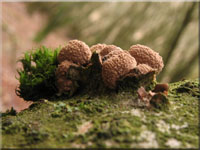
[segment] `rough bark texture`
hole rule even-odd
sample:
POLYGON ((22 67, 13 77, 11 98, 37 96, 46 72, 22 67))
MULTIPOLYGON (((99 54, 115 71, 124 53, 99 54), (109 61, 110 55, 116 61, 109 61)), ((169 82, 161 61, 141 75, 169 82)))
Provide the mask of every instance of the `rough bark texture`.
POLYGON ((148 109, 139 107, 137 103, 137 94, 127 90, 116 94, 91 96, 86 94, 82 94, 68 99, 58 99, 55 101, 42 100, 31 105, 28 109, 16 114, 14 110, 2 114, 1 118, 2 128, 2 147, 5 148, 83 148, 96 147, 127 148, 127 147, 134 148, 198 148, 198 135, 199 131, 198 124, 198 99, 200 96, 198 80, 186 80, 170 84, 169 94, 168 92, 169 105, 161 109, 157 108, 148 109))

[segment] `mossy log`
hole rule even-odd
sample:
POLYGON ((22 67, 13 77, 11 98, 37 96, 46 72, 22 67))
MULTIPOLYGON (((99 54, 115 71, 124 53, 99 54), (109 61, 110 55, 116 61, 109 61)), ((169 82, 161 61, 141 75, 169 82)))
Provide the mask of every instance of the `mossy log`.
POLYGON ((2 131, 2 147, 5 148, 105 148, 103 147, 110 148, 198 148, 199 143, 198 110, 198 100, 200 96, 198 80, 185 80, 169 84, 168 100, 169 102, 167 109, 161 109, 161 107, 148 109, 137 105, 137 94, 129 90, 121 91, 107 95, 90 95, 86 93, 74 96, 67 99, 62 99, 58 98, 53 101, 43 99, 32 104, 29 108, 18 113, 16 113, 13 109, 1 114, 2 131))

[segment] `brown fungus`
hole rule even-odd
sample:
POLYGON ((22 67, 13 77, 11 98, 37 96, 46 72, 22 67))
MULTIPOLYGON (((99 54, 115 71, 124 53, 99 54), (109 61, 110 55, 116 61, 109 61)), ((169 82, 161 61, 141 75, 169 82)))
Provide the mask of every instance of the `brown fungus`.
POLYGON ((67 73, 70 66, 79 66, 69 61, 66 60, 64 61, 60 64, 58 66, 55 73, 56 74, 56 78, 57 78, 61 77, 66 76, 67 73))
POLYGON ((168 95, 169 86, 168 83, 165 83, 161 84, 156 84, 156 85, 153 91, 154 92, 159 93, 157 92, 165 93, 163 94, 168 95))
POLYGON ((131 69, 135 68, 137 63, 135 59, 129 54, 125 53, 122 53, 118 55, 115 55, 115 57, 112 57, 103 63, 102 68, 102 77, 105 85, 110 88, 113 89, 115 89, 116 85, 116 81, 121 77, 128 73, 131 69))
POLYGON ((92 52, 101 53, 99 52, 107 46, 108 45, 104 44, 99 44, 101 43, 94 45, 91 47, 90 48, 91 52, 94 53, 92 52))
POLYGON ((90 60, 92 54, 89 47, 84 42, 77 40, 72 40, 66 45, 68 46, 63 47, 60 52, 58 56, 58 59, 59 63, 64 62, 62 61, 67 60, 79 65, 81 65, 88 64, 90 60))
POLYGON ((59 95, 60 94, 67 92, 71 90, 73 85, 73 81, 71 81, 71 80, 67 78, 67 73, 71 65, 72 66, 77 66, 77 65, 66 60, 64 61, 60 64, 58 66, 55 73, 56 77, 56 85, 59 91, 59 95))
POLYGON ((106 55, 112 51, 117 50, 121 51, 122 49, 121 48, 114 45, 108 45, 102 49, 99 54, 100 54, 101 58, 102 58, 106 55))
POLYGON ((145 64, 140 64, 135 68, 138 69, 141 74, 146 74, 154 70, 154 69, 149 66, 145 64))
POLYGON ((59 91, 58 93, 60 94, 65 93, 71 91, 71 90, 73 86, 73 82, 70 80, 66 78, 62 77, 61 76, 58 80, 57 78, 56 84, 59 91))
POLYGON ((164 65, 163 62, 162 58, 158 53, 154 51, 150 48, 146 46, 138 44, 136 45, 131 46, 129 52, 136 60, 138 64, 146 64, 150 66, 151 67, 156 70, 157 73, 159 73, 162 69, 164 65))
POLYGON ((103 63, 110 58, 111 58, 118 55, 122 53, 125 53, 125 51, 121 50, 114 50, 110 52, 102 58, 102 61, 103 63))

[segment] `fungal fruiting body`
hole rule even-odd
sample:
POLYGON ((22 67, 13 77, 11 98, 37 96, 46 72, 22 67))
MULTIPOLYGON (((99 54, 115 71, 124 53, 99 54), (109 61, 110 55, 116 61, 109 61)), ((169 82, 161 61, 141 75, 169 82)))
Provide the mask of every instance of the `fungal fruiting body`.
POLYGON ((149 66, 145 64, 140 64, 135 68, 138 69, 141 74, 146 74, 154 70, 154 69, 149 66))
MULTIPOLYGON (((56 84, 58 89, 60 93, 75 92, 79 85, 74 88, 73 85, 81 84, 83 90, 90 84, 85 84, 91 82, 92 79, 95 79, 95 82, 102 82, 95 85, 103 84, 105 88, 116 89, 118 85, 118 81, 120 80, 120 82, 127 77, 136 77, 144 76, 150 72, 154 72, 157 74, 161 71, 164 65, 163 64, 162 57, 157 53, 151 49, 145 46, 141 45, 134 45, 130 47, 129 51, 123 50, 121 48, 114 45, 98 44, 94 45, 90 47, 81 41, 75 40, 71 40, 66 46, 62 48, 58 56, 59 65, 56 71, 56 79, 57 83, 56 84), (72 67, 75 67, 75 73, 79 81, 74 81, 75 79, 68 76, 69 73, 72 72, 72 67), (96 64, 98 64, 99 73, 94 70, 96 64), (82 79, 84 81, 84 85, 83 83, 82 79)), ((101 85, 96 87, 102 87, 101 85)))
POLYGON ((137 63, 136 64, 136 60, 130 55, 124 52, 122 53, 117 54, 119 55, 115 55, 109 59, 104 62, 102 66, 102 77, 104 82, 106 86, 112 89, 114 89, 116 86, 116 81, 121 77, 128 73, 131 69, 135 68, 137 63))
POLYGON ((103 63, 110 58, 111 58, 120 54, 125 53, 125 51, 121 50, 117 50, 119 49, 115 50, 114 50, 110 52, 106 55, 103 57, 102 56, 102 61, 103 63))
POLYGON ((93 45, 90 49, 92 53, 96 52, 97 53, 101 52, 100 51, 106 47, 106 44, 102 44, 98 43, 100 44, 93 45))
POLYGON ((76 82, 71 80, 72 79, 67 78, 67 74, 69 70, 70 66, 77 66, 77 65, 67 60, 64 61, 58 65, 58 66, 55 73, 56 75, 56 85, 58 89, 60 94, 68 92, 72 89, 73 85, 73 82, 76 82))
POLYGON ((102 58, 106 55, 110 53, 110 52, 116 50, 120 50, 118 51, 122 50, 122 49, 114 45, 106 45, 99 53, 102 58))
POLYGON ((56 70, 56 76, 57 78, 61 77, 65 77, 67 73, 70 66, 77 66, 77 65, 67 60, 64 61, 58 65, 57 69, 56 70))
POLYGON ((154 89, 153 92, 161 92, 165 94, 166 95, 168 95, 169 85, 166 83, 162 84, 157 84, 154 89))
POLYGON ((92 54, 92 53, 88 45, 81 41, 77 40, 72 40, 68 42, 68 44, 64 47, 63 47, 58 55, 58 62, 60 63, 56 71, 56 83, 59 93, 59 94, 66 93, 71 93, 72 91, 72 95, 76 90, 76 88, 77 82, 67 77, 67 73, 69 72, 69 67, 72 66, 78 67, 79 66, 87 65, 90 61, 92 54))
POLYGON ((129 52, 136 60, 139 66, 139 64, 145 64, 156 70, 159 73, 161 71, 164 66, 162 58, 158 53, 154 51, 150 48, 146 46, 138 44, 136 45, 134 45, 130 47, 129 52))
POLYGON ((91 51, 88 45, 87 46, 84 42, 77 40, 72 40, 66 45, 68 46, 63 47, 60 52, 58 56, 58 59, 59 63, 60 63, 65 60, 67 60, 79 65, 81 65, 88 64, 92 55, 91 51))

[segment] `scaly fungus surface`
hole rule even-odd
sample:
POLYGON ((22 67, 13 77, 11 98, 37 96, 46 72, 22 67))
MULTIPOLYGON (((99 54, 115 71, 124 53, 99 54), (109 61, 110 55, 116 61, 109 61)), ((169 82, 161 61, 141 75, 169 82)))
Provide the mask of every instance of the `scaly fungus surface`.
POLYGON ((149 66, 145 64, 139 64, 136 68, 138 69, 141 74, 147 74, 149 72, 154 71, 152 70, 154 69, 149 66))
POLYGON ((112 51, 117 50, 121 51, 122 49, 114 45, 108 45, 104 47, 99 53, 101 57, 103 57, 108 54, 112 51))
POLYGON ((58 59, 59 63, 60 63, 65 60, 67 60, 79 65, 83 65, 89 63, 90 59, 92 54, 88 45, 87 46, 84 42, 77 40, 72 40, 66 45, 68 46, 63 47, 60 52, 58 56, 58 59))
POLYGON ((94 52, 98 53, 108 45, 104 44, 99 44, 101 43, 94 45, 90 47, 91 52, 93 53, 94 52))
POLYGON ((127 74, 131 69, 135 68, 137 63, 135 59, 130 55, 124 52, 122 53, 117 54, 112 57, 104 62, 102 66, 102 74, 103 80, 107 87, 112 88, 112 89, 116 88, 116 81, 121 77, 127 74))
POLYGON ((114 54, 116 56, 120 54, 124 53, 127 51, 119 50, 114 50, 110 52, 102 58, 102 62, 104 62, 110 58, 114 57, 114 54))
POLYGON ((154 69, 156 69, 158 73, 161 71, 164 66, 162 58, 158 53, 154 51, 150 48, 146 46, 138 44, 136 45, 134 45, 130 47, 129 52, 136 60, 138 64, 144 64, 148 65, 154 69))

